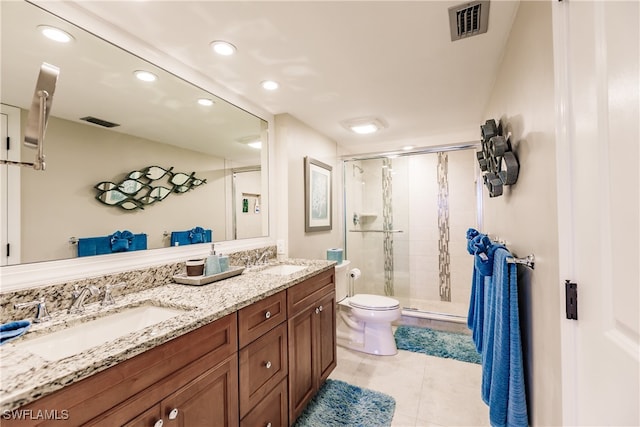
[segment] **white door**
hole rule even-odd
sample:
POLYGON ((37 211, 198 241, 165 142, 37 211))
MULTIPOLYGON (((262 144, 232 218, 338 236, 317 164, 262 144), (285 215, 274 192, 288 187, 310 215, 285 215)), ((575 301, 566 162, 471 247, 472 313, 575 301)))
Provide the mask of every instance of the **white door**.
POLYGON ((558 133, 558 192, 561 280, 569 279, 578 285, 578 320, 562 320, 563 406, 563 425, 640 426, 639 313, 640 298, 639 291, 639 187, 640 106, 639 91, 639 2, 597 2, 565 1, 553 3, 554 55, 556 74, 558 133))
MULTIPOLYGON (((20 264, 20 166, 12 165, 0 165, 0 266, 16 264, 20 264)), ((0 105, 1 134, 0 138, 0 159, 20 162, 20 109, 4 105, 0 105), (6 142, 8 137, 10 142, 6 142)))

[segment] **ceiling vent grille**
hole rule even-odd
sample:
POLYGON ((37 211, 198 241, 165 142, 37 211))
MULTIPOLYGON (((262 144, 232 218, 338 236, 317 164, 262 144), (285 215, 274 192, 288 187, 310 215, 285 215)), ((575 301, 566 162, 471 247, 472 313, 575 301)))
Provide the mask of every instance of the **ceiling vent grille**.
POLYGON ((485 1, 477 1, 456 6, 449 8, 449 16, 451 36, 451 40, 454 41, 484 33, 488 31, 489 5, 489 0, 485 1))
POLYGON ((121 125, 115 123, 100 119, 95 117, 89 116, 85 117, 80 118, 80 120, 86 121, 103 127, 110 128, 116 127, 121 125))

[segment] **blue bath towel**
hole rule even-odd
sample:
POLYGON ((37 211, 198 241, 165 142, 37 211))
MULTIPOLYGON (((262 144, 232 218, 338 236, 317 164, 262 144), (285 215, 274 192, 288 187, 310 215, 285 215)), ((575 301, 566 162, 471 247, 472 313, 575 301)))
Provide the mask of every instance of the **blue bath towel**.
POLYGON ((507 258, 513 256, 504 247, 498 247, 493 254, 493 275, 486 287, 484 330, 482 362, 483 371, 482 380, 482 398, 489 406, 490 422, 492 426, 528 426, 528 420, 524 382, 524 376, 518 306, 517 275, 516 265, 507 263, 507 258))
POLYGON ((204 229, 201 227, 194 227, 193 229, 184 231, 175 231, 171 233, 171 246, 179 245, 180 246, 201 243, 208 243, 212 242, 212 230, 208 229, 204 229))
POLYGON ((23 320, 21 321, 16 321, 7 323, 0 325, 0 345, 4 344, 10 341, 19 337, 27 332, 31 325, 31 321, 23 320))
POLYGON ((484 323, 486 283, 493 273, 493 256, 496 249, 503 246, 493 244, 487 236, 479 233, 473 229, 469 229, 467 236, 469 239, 467 247, 469 253, 474 255, 474 267, 472 281, 472 287, 470 297, 469 309, 467 319, 467 325, 472 332, 472 338, 478 352, 482 354, 484 323))

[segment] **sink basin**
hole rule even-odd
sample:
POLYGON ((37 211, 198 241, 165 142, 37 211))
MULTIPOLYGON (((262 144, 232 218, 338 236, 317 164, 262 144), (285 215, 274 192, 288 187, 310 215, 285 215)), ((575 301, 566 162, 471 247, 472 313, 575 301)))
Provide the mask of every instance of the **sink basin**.
POLYGON ((15 344, 19 347, 50 361, 56 361, 76 354, 102 344, 122 337, 130 333, 138 331, 184 313, 182 310, 148 305, 134 307, 90 321, 29 340, 15 344))
POLYGON ((261 273, 276 275, 289 275, 297 272, 307 268, 307 266, 297 265, 284 264, 280 264, 275 266, 269 267, 261 271, 261 273))

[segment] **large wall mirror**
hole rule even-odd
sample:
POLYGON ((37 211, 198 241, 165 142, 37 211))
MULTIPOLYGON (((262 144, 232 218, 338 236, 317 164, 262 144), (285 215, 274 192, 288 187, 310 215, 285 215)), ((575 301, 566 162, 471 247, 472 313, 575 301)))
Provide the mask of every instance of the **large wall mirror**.
MULTIPOLYGON (((79 254, 74 239, 103 236, 124 230, 147 235, 148 249, 165 248, 171 245, 170 233, 200 227, 212 230, 214 242, 268 236, 268 177, 267 122, 32 4, 22 1, 1 2, 1 92, 3 134, 10 133, 16 120, 21 120, 20 135, 13 143, 21 146, 27 110, 41 63, 46 62, 61 68, 45 139, 46 171, 2 165, 3 238, 14 250, 1 265, 21 264, 75 258, 79 254), (151 165, 204 178, 207 183, 182 194, 176 194, 142 209, 126 210, 101 203, 96 199, 95 185, 103 181, 121 182, 130 172, 143 170, 151 165), (61 28, 74 38, 68 43, 58 43, 44 37, 40 30, 45 26, 61 28), (139 81, 134 74, 138 69, 157 75, 156 82, 139 81), (238 171, 254 171, 251 179, 237 180, 238 171), (252 224, 241 232, 235 229, 248 221, 252 224), (247 198, 251 205, 249 209, 238 209, 247 198), (199 103, 202 98, 211 101, 210 106, 199 103), (115 127, 106 127, 98 122, 114 123, 115 127)), ((32 159, 32 151, 22 146, 22 159, 32 159)))

